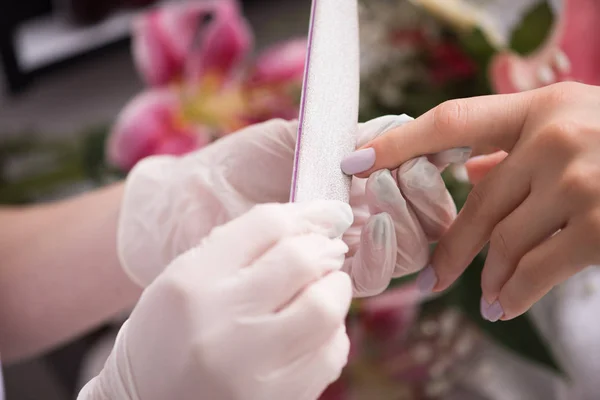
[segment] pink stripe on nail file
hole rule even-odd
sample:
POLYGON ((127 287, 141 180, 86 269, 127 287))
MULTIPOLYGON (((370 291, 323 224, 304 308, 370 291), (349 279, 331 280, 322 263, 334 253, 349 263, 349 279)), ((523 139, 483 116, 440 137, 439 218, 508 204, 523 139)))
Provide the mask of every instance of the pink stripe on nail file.
POLYGON ((319 199, 349 201, 351 178, 342 172, 340 166, 342 159, 355 149, 355 139, 358 121, 359 83, 359 60, 358 9, 356 0, 313 0, 309 33, 309 40, 303 87, 290 201, 297 202, 319 199))

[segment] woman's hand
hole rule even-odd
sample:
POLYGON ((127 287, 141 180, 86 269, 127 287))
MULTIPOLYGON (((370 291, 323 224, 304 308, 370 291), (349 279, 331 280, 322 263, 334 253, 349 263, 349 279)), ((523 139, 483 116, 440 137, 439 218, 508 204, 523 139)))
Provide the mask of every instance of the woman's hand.
POLYGON ((258 206, 244 215, 213 230, 203 243, 180 256, 146 289, 128 321, 122 327, 113 350, 100 375, 88 383, 79 395, 79 400, 128 400, 201 399, 238 400, 283 399, 312 400, 318 398, 328 385, 337 379, 346 363, 350 344, 344 324, 352 297, 351 279, 341 270, 348 247, 339 238, 352 223, 352 211, 348 205, 335 201, 319 201, 299 204, 271 204, 258 206))
MULTIPOLYGON (((145 159, 134 168, 127 180, 119 227, 119 254, 123 267, 138 284, 146 286, 178 255, 197 245, 210 230, 244 213, 258 203, 288 202, 297 132, 297 123, 274 120, 249 127, 200 150, 180 158, 164 156, 145 159)), ((384 290, 392 278, 417 271, 427 265, 429 254, 429 241, 436 240, 450 225, 456 214, 456 209, 435 165, 464 160, 464 154, 451 151, 429 160, 423 157, 410 161, 392 174, 386 171, 373 175, 369 180, 354 178, 351 197, 355 223, 343 238, 350 248, 344 269, 351 276, 356 296, 374 295, 384 290)), ((357 143, 361 145, 390 129, 400 126, 413 119, 405 116, 386 116, 359 125, 357 143)))
POLYGON ((533 91, 516 94, 455 100, 440 105, 409 124, 395 129, 365 145, 361 151, 372 151, 375 155, 374 162, 357 175, 363 178, 378 170, 394 168, 415 157, 457 147, 492 147, 505 151, 471 161, 471 176, 477 181, 456 221, 438 243, 431 260, 431 266, 422 271, 418 281, 423 289, 437 291, 445 290, 454 282, 488 241, 490 246, 482 277, 482 314, 489 320, 509 320, 525 312, 553 287, 587 266, 600 263, 600 88, 573 83, 561 83, 533 91))

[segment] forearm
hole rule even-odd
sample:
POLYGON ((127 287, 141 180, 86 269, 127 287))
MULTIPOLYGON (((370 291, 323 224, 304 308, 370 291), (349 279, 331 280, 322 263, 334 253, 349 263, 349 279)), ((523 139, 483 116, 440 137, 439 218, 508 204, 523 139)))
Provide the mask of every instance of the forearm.
POLYGON ((120 267, 116 250, 116 233, 123 186, 115 185, 68 201, 22 209, 9 209, 0 211, 0 353, 4 362, 32 355, 68 340, 95 327, 133 305, 142 291, 129 280, 120 267))

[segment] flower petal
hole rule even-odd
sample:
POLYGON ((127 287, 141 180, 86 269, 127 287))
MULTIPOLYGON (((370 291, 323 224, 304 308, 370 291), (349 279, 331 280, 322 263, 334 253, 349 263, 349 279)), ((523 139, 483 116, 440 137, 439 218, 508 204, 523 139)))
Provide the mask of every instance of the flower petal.
POLYGON ((139 71, 150 85, 159 86, 182 78, 188 68, 198 77, 207 69, 215 69, 224 74, 229 74, 249 50, 252 42, 251 32, 246 22, 240 14, 238 2, 234 0, 213 0, 202 2, 189 2, 181 4, 170 4, 156 9, 141 16, 135 23, 133 33, 133 48, 134 58, 139 71))
POLYGON ((189 54, 188 61, 188 78, 197 79, 207 74, 227 79, 232 77, 252 47, 253 41, 251 30, 247 22, 239 13, 237 7, 232 6, 229 1, 224 1, 216 11, 214 18, 206 27, 204 32, 189 54))
POLYGON ((161 86, 167 84, 177 76, 181 71, 183 60, 180 54, 170 47, 169 42, 159 24, 160 15, 160 11, 154 11, 143 15, 134 20, 133 31, 132 51, 135 64, 146 83, 152 86, 161 86))
POLYGON ((307 52, 307 40, 304 38, 298 38, 277 45, 269 48, 260 55, 256 61, 254 68, 249 78, 249 83, 252 85, 276 84, 289 81, 302 82, 307 52))
POLYGON ((209 136, 201 134, 195 129, 178 121, 177 117, 181 106, 177 93, 166 89, 161 89, 141 93, 136 97, 124 108, 112 130, 107 145, 107 155, 110 163, 124 170, 129 170, 139 161, 148 156, 159 154, 181 155, 209 142, 209 136))

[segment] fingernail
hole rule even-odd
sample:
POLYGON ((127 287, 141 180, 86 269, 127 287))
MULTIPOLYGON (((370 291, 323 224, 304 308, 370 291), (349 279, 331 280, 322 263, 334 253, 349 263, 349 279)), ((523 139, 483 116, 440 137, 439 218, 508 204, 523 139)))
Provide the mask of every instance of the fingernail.
POLYGON ((418 287, 421 292, 427 294, 432 292, 437 282, 437 277, 434 270, 432 266, 428 266, 420 272, 417 278, 416 282, 418 287))
POLYGON ((484 154, 480 155, 479 155, 469 158, 468 161, 475 161, 483 159, 488 156, 490 155, 484 154))
POLYGON ((485 301, 483 297, 481 297, 480 302, 480 312, 481 316, 485 319, 487 319, 487 311, 489 307, 489 304, 485 301))
POLYGON ((341 164, 341 168, 344 173, 348 175, 352 175, 366 171, 370 169, 375 163, 375 156, 376 158, 375 150, 372 148, 361 149, 350 154, 343 159, 341 164))
POLYGON ((382 213, 375 216, 374 219, 372 233, 371 231, 373 245, 376 250, 381 250, 385 247, 388 234, 387 229, 388 225, 386 219, 389 218, 386 213, 382 213))
POLYGON ((504 314, 504 312, 501 305, 499 302, 500 301, 496 301, 490 305, 489 306, 483 315, 484 318, 491 322, 495 322, 499 320, 504 314))

